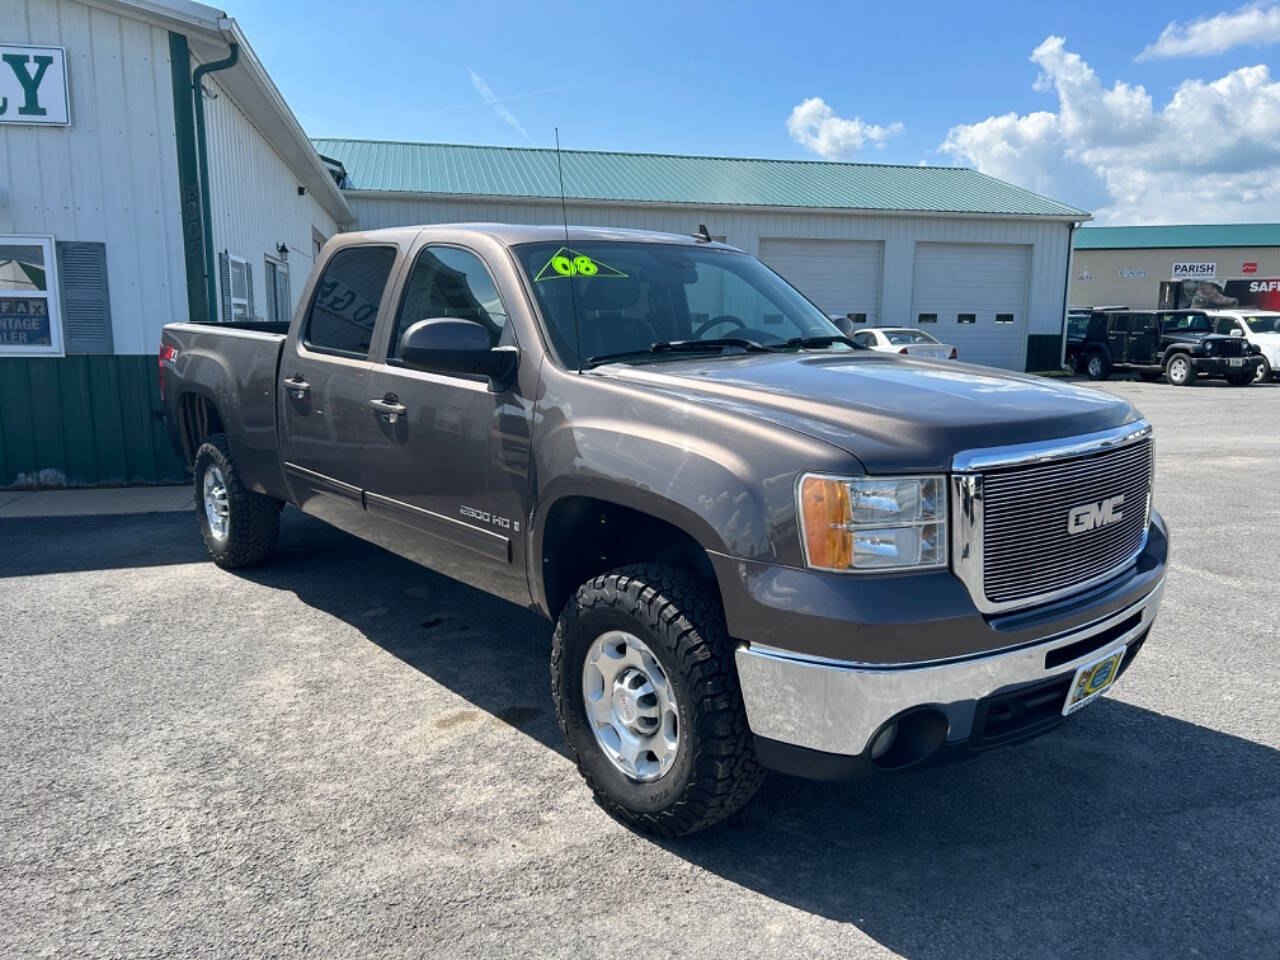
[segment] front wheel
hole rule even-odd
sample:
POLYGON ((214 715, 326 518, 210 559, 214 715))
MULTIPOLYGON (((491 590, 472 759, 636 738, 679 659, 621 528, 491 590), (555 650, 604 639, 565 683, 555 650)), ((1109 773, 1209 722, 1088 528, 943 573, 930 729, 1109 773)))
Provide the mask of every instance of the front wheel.
POLYGON ((730 816, 753 796, 763 779, 741 697, 733 654, 719 607, 702 582, 686 571, 659 564, 630 566, 594 578, 579 589, 561 613, 553 639, 551 674, 557 718, 579 769, 601 805, 618 818, 658 835, 677 836, 700 831, 730 816))
POLYGON ((1255 380, 1260 383, 1265 383, 1270 382, 1273 376, 1273 368, 1268 360, 1265 356, 1261 358, 1261 362, 1255 373, 1255 380))
POLYGON ((1166 378, 1171 385, 1178 386, 1188 386, 1193 384, 1196 378, 1196 371, 1189 357, 1183 354, 1177 354, 1168 360, 1165 369, 1166 378))
POLYGON ((242 484, 231 455, 229 442, 224 434, 212 434, 197 450, 194 465, 194 491, 201 534, 214 562, 227 570, 262 563, 273 554, 278 541, 280 502, 268 496, 251 491, 242 484))

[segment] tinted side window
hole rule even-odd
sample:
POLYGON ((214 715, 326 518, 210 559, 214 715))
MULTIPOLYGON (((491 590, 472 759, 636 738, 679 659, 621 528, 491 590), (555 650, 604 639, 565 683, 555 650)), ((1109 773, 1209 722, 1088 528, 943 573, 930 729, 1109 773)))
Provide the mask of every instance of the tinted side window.
POLYGON ((1147 332, 1153 330, 1155 326, 1155 315, 1147 314, 1132 315, 1132 331, 1138 333, 1147 332))
POLYGON ((395 247, 379 246, 354 246, 341 249, 330 259, 318 284, 303 333, 303 341, 310 349, 364 358, 368 354, 379 305, 396 255, 395 247))
POLYGON ((1111 325, 1111 333, 1126 333, 1129 329, 1129 317, 1126 315, 1119 315, 1112 318, 1111 325))
POLYGON ((488 270, 476 255, 462 249, 440 246, 428 246, 420 252, 415 262, 402 299, 388 356, 395 359, 400 356, 402 336, 408 328, 421 320, 445 317, 471 320, 480 323, 489 331, 491 343, 497 346, 507 325, 507 315, 488 270))

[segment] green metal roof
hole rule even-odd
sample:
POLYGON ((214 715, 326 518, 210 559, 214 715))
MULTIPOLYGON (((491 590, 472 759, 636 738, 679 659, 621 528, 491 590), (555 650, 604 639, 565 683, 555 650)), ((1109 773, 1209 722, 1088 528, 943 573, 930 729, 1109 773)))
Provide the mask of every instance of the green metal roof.
MULTIPOLYGON (((732 158, 569 150, 562 151, 565 194, 571 199, 646 203, 963 213, 1084 219, 1089 214, 969 169, 950 167, 732 158)), ((318 152, 341 162, 348 172, 347 190, 517 198, 559 198, 555 149, 316 138, 313 142, 318 152)))
POLYGON ((1249 224, 1198 224, 1155 226, 1091 227, 1080 228, 1075 232, 1074 249, 1208 248, 1221 247, 1265 247, 1280 246, 1280 223, 1253 223, 1249 224))

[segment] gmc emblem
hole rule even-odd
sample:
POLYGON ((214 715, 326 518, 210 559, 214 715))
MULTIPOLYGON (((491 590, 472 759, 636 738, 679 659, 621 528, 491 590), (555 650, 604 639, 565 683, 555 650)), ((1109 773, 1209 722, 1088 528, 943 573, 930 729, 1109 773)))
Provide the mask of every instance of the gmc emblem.
POLYGON ((1120 494, 1096 503, 1083 504, 1069 509, 1067 529, 1069 534, 1079 534, 1120 521, 1123 516, 1121 508, 1124 501, 1124 495, 1120 494))

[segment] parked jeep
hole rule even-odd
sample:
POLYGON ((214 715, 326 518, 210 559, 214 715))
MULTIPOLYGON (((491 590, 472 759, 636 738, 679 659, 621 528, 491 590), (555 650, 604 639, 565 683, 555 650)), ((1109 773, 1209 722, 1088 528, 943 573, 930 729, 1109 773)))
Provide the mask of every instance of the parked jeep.
POLYGON ((1152 428, 1125 399, 1051 380, 942 360, 859 349, 813 304, 754 257, 709 239, 609 229, 465 224, 340 233, 320 252, 291 324, 170 324, 163 329, 159 368, 170 436, 193 469, 199 529, 215 563, 229 569, 266 561, 274 552, 285 503, 554 621, 549 690, 572 758, 606 810, 661 834, 689 833, 726 817, 753 796, 767 768, 815 778, 889 774, 976 755, 1046 733, 1107 690, 1147 642, 1163 588, 1169 539, 1152 502, 1152 428))
POLYGON ((1244 338, 1214 334, 1214 322, 1204 311, 1192 310, 1164 311, 1125 311, 1092 313, 1078 353, 1084 371, 1091 380, 1104 380, 1114 371, 1135 370, 1142 379, 1154 381, 1163 376, 1174 386, 1190 386, 1200 376, 1223 376, 1233 385, 1243 386, 1252 383, 1263 358, 1244 338))

